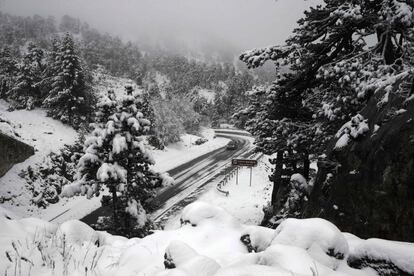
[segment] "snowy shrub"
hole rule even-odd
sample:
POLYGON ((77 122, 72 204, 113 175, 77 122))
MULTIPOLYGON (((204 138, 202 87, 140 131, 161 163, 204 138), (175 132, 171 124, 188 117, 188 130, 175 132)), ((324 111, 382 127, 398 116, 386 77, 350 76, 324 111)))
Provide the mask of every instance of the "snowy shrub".
POLYGON ((306 180, 301 174, 295 173, 290 178, 285 197, 280 199, 282 204, 280 210, 275 210, 278 212, 275 214, 272 206, 265 206, 264 213, 269 217, 271 217, 268 222, 269 226, 275 227, 287 218, 300 218, 302 215, 302 211, 308 199, 309 194, 310 190, 306 180))
POLYGON ((247 248, 249 252, 260 252, 266 250, 270 246, 273 239, 275 235, 275 230, 266 227, 258 226, 246 226, 244 230, 240 239, 247 248))
POLYGON ((155 135, 158 141, 164 146, 168 145, 168 144, 177 142, 181 140, 181 135, 185 133, 185 129, 175 113, 170 107, 170 103, 160 99, 154 101, 153 105, 157 107, 154 111, 155 113, 155 135))
POLYGON ((83 273, 97 273, 99 270, 98 263, 104 254, 104 248, 100 248, 91 241, 87 241, 87 237, 82 237, 82 231, 78 232, 81 222, 72 223, 72 231, 68 232, 70 238, 69 240, 65 234, 61 234, 63 229, 58 230, 55 225, 49 225, 44 222, 28 221, 22 220, 20 221, 13 221, 8 224, 9 231, 18 231, 19 227, 24 227, 26 233, 24 242, 12 241, 5 252, 6 262, 1 265, 5 270, 5 275, 60 275, 64 276, 75 275, 86 275, 83 273), (83 240, 83 243, 74 243, 73 240, 74 235, 83 240))
POLYGON ((338 132, 337 131, 336 137, 339 138, 336 143, 334 148, 339 150, 347 146, 350 140, 356 139, 361 136, 363 136, 366 132, 370 131, 368 126, 367 121, 362 115, 358 114, 356 116, 352 117, 350 121, 344 124, 338 132))
POLYGON ((57 153, 52 152, 44 158, 43 162, 38 163, 23 170, 20 174, 21 177, 24 177, 27 183, 28 190, 32 193, 33 198, 31 203, 44 208, 59 201, 59 195, 62 191, 62 187, 66 186, 73 182, 76 171, 76 165, 82 153, 82 146, 81 142, 83 138, 82 137, 73 145, 66 145, 57 153))
POLYGON ((196 145, 200 145, 205 143, 208 142, 208 139, 204 138, 200 138, 198 139, 193 143, 196 145))

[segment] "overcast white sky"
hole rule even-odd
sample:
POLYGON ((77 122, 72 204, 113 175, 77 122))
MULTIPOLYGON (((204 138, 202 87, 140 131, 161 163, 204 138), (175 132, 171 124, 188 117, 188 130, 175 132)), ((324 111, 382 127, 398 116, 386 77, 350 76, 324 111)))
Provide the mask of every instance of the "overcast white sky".
POLYGON ((0 0, 0 9, 13 14, 24 15, 52 15, 59 17, 65 14, 78 17, 98 29, 119 35, 126 39, 137 40, 144 36, 154 39, 173 37, 188 40, 216 39, 223 42, 223 45, 231 45, 238 49, 246 49, 282 43, 291 32, 297 21, 302 15, 304 10, 310 6, 321 2, 321 0, 187 0, 0 0))

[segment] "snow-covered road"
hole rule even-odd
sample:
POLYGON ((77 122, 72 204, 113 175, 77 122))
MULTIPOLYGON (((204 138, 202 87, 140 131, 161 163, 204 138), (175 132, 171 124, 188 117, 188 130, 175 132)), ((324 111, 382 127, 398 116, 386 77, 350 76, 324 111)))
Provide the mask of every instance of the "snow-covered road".
MULTIPOLYGON (((235 150, 228 150, 224 147, 215 150, 198 157, 188 162, 168 171, 168 172, 175 180, 175 184, 160 191, 160 192, 153 202, 157 209, 151 214, 153 221, 161 225, 171 216, 180 211, 183 207, 197 199, 205 189, 209 183, 221 174, 225 168, 231 164, 231 159, 235 157, 247 157, 253 154, 253 147, 252 143, 253 139, 244 132, 216 130, 217 137, 222 137, 237 141, 239 147, 235 150)), ((86 223, 91 224, 96 223, 99 216, 110 214, 111 210, 102 207, 82 219, 86 223)))

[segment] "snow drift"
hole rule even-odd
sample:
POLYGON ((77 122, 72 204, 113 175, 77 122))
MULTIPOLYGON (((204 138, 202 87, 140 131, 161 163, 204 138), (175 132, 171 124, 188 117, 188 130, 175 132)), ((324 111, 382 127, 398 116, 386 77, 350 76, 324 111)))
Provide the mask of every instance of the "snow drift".
POLYGON ((0 251, 4 252, 0 260, 0 273, 7 275, 75 275, 131 276, 136 275, 216 276, 223 275, 261 275, 310 275, 330 276, 335 275, 378 275, 372 268, 355 269, 348 266, 347 260, 350 255, 386 259, 403 271, 411 273, 414 269, 413 265, 414 248, 413 244, 379 240, 365 241, 349 234, 344 234, 334 225, 322 219, 286 219, 276 230, 250 225, 243 225, 222 209, 203 202, 196 202, 184 208, 181 218, 181 227, 167 231, 157 231, 142 239, 135 238, 129 239, 94 230, 82 222, 74 220, 58 225, 31 218, 14 220, 7 216, 0 216, 0 251))

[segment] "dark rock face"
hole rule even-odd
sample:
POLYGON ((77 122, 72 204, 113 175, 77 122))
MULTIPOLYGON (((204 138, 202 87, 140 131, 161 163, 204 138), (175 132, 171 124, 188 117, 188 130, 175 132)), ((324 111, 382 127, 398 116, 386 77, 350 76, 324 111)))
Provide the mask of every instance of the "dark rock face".
POLYGON ((14 164, 22 162, 32 155, 34 154, 34 148, 7 135, 0 133, 0 177, 4 175, 14 164))
POLYGON ((364 136, 350 142, 348 146, 339 151, 334 149, 335 141, 331 145, 327 160, 319 162, 319 170, 308 206, 305 209, 304 216, 309 217, 321 217, 329 220, 338 226, 343 232, 351 232, 363 238, 373 237, 414 242, 414 100, 406 102, 404 97, 390 93, 388 103, 380 106, 376 103, 384 96, 385 92, 380 92, 373 97, 361 114, 368 122, 370 130, 364 136))

